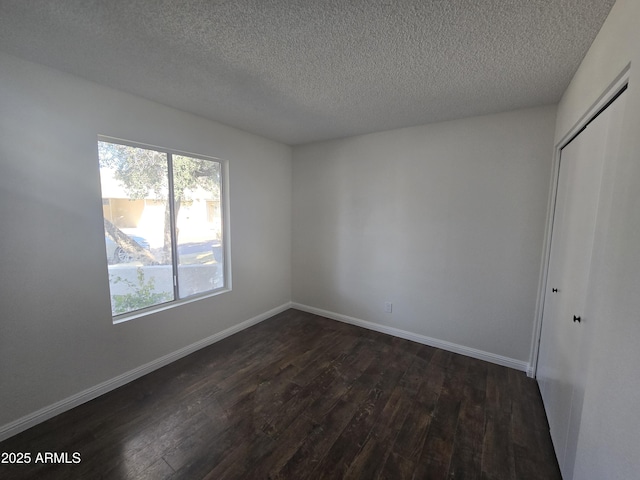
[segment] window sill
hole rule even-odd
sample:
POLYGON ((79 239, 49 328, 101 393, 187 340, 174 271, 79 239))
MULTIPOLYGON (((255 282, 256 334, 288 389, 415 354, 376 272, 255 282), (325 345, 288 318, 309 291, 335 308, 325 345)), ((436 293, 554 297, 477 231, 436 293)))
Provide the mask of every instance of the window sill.
POLYGON ((150 307, 114 317, 112 319, 114 325, 127 322, 136 319, 184 305, 220 295, 232 291, 231 287, 225 287, 214 291, 192 296, 186 298, 152 306, 150 307))

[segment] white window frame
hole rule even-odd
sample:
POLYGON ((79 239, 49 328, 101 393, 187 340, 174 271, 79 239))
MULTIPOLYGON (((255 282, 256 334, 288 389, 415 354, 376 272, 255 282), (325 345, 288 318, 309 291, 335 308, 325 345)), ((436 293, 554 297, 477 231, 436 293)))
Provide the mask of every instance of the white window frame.
MULTIPOLYGON (((137 148, 153 150, 167 155, 168 167, 168 185, 169 195, 168 200, 171 214, 172 262, 174 299, 160 304, 117 315, 112 315, 113 324, 117 324, 193 302, 212 297, 228 292, 232 290, 229 213, 229 161, 211 156, 162 147, 103 135, 97 135, 96 148, 99 142, 105 142, 137 148), (173 185, 173 166, 172 155, 186 156, 191 158, 216 162, 220 164, 220 208, 221 218, 223 269, 223 286, 216 289, 180 298, 179 291, 178 258, 177 240, 174 196, 173 185)), ((103 212, 101 208, 100 213, 102 219, 103 212)), ((111 290, 109 285, 109 297, 111 294, 111 290)))

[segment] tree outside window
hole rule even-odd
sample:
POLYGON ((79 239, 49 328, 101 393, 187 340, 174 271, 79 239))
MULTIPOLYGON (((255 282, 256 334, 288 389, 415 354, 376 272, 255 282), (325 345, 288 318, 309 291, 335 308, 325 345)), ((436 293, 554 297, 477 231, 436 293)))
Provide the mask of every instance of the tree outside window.
POLYGON ((115 317, 169 302, 216 291, 225 287, 224 248, 222 208, 222 163, 215 159, 193 156, 167 150, 146 147, 100 139, 98 147, 102 192, 106 251, 109 273, 112 313, 115 317))

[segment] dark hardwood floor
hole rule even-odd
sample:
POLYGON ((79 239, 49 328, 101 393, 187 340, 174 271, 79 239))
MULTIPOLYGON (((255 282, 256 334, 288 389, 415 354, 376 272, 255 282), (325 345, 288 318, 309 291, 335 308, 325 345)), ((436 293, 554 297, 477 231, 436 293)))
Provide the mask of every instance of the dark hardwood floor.
POLYGON ((0 443, 0 452, 30 452, 32 461, 27 465, 0 465, 0 479, 190 479, 352 479, 480 479, 547 480, 560 479, 537 384, 521 372, 294 310, 289 310, 0 443), (79 464, 35 464, 36 455, 47 452, 81 454, 79 464))

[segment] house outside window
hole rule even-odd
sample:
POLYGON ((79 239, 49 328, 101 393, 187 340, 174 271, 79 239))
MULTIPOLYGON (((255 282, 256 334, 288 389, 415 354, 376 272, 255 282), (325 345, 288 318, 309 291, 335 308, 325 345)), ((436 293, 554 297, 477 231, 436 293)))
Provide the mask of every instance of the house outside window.
POLYGON ((112 315, 115 323, 137 312, 143 312, 183 300, 218 293, 228 288, 225 260, 224 215, 224 163, 218 159, 100 137, 98 143, 106 253, 108 268, 112 315))

